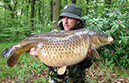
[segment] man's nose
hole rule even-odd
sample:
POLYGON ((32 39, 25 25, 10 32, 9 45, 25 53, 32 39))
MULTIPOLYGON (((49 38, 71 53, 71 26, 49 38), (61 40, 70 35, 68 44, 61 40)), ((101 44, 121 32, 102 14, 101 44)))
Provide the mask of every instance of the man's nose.
POLYGON ((68 18, 66 17, 63 19, 65 24, 66 23, 68 22, 68 18))

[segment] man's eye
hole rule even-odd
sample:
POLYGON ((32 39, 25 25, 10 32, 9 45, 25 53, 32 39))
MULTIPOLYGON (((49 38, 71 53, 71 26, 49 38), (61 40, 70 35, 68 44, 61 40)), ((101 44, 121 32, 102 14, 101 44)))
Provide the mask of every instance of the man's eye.
POLYGON ((74 18, 68 17, 68 19, 72 19, 74 18))

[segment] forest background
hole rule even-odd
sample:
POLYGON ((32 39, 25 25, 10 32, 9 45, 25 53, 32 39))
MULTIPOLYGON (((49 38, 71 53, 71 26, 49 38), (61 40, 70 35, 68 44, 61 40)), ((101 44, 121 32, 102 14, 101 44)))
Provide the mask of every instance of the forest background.
MULTIPOLYGON (((0 3, 0 53, 1 53, 4 48, 10 46, 8 45, 14 44, 22 40, 32 34, 40 33, 49 32, 52 30, 57 28, 57 24, 59 20, 59 16, 64 6, 69 3, 73 3, 81 7, 82 9, 82 18, 86 20, 86 26, 85 28, 98 30, 101 31, 105 32, 106 34, 110 35, 114 38, 114 42, 112 44, 99 48, 98 51, 101 57, 101 61, 102 61, 109 66, 112 67, 111 69, 115 66, 116 66, 123 69, 129 70, 129 43, 129 0, 1 0, 0 3)), ((4 74, 2 70, 3 69, 0 69, 1 76, 3 76, 7 75, 7 70, 5 70, 4 74)), ((1 55, 0 58, 5 64, 5 61, 1 55)), ((0 65, 2 64, 1 68, 4 67, 1 61, 0 65)))

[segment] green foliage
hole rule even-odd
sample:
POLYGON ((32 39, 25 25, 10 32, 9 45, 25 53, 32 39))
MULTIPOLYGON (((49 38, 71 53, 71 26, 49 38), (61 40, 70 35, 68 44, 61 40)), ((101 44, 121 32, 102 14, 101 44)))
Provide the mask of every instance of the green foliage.
POLYGON ((105 60, 109 60, 114 61, 115 64, 123 67, 129 69, 129 53, 128 49, 129 51, 128 45, 129 47, 128 41, 129 43, 129 18, 129 11, 128 13, 129 7, 127 6, 129 3, 127 1, 121 0, 117 0, 119 1, 114 3, 115 0, 112 0, 112 5, 111 5, 108 7, 105 6, 109 6, 104 3, 98 3, 97 1, 91 2, 89 4, 90 9, 89 10, 89 14, 83 17, 86 21, 87 23, 86 28, 99 30, 104 32, 109 35, 110 35, 114 38, 114 42, 111 44, 107 46, 100 48, 99 53, 103 58, 105 60))
POLYGON ((3 42, 9 42, 20 41, 27 37, 28 36, 32 34, 39 33, 41 33, 51 31, 52 28, 51 27, 52 22, 50 20, 50 5, 49 7, 50 0, 48 0, 36 1, 35 6, 35 17, 33 19, 29 18, 31 17, 31 5, 32 3, 30 1, 26 0, 27 1, 22 0, 18 1, 12 1, 14 3, 11 3, 11 1, 5 2, 6 1, 2 0, 0 5, 0 33, 1 31, 0 36, 0 41, 3 42), (31 20, 35 21, 34 22, 34 27, 32 27, 31 22, 31 20), (33 30, 31 29, 34 28, 33 30))
MULTIPOLYGON (((101 69, 103 69, 103 71, 107 71, 106 73, 113 69, 114 65, 117 65, 123 68, 128 69, 129 69, 129 43, 128 45, 129 39, 129 10, 128 4, 129 6, 129 0, 111 0, 111 4, 108 4, 99 0, 77 0, 76 4, 80 6, 82 9, 82 14, 84 19, 86 19, 86 28, 90 29, 94 29, 102 31, 106 33, 114 38, 114 42, 109 45, 102 47, 98 50, 102 60, 105 63, 106 67, 101 64, 100 65, 101 69), (88 5, 87 1, 89 1, 88 5), (88 8, 88 13, 87 11, 88 8)), ((17 1, 16 7, 14 3, 4 3, 4 0, 2 0, 3 5, 0 6, 0 41, 2 44, 0 44, 0 53, 2 53, 2 50, 7 47, 15 43, 13 43, 7 44, 9 43, 2 43, 3 42, 16 42, 20 41, 28 36, 32 34, 47 32, 51 31, 51 26, 53 22, 50 21, 50 13, 51 15, 50 8, 50 0, 37 0, 35 6, 35 18, 33 18, 34 22, 34 30, 32 30, 31 23, 30 21, 33 20, 30 18, 31 14, 31 2, 28 1, 30 0, 21 0, 17 1), (8 4, 10 4, 13 9, 13 11, 8 10, 8 4), (12 18, 12 14, 14 14, 14 18, 12 18), (40 10, 40 15, 39 12, 39 8, 40 10)), ((16 82, 21 82, 24 80, 27 82, 28 79, 29 81, 33 78, 32 75, 34 73, 39 74, 42 68, 46 68, 45 67, 38 59, 35 59, 30 56, 28 57, 26 53, 20 56, 23 56, 19 58, 17 66, 13 68, 9 68, 6 63, 6 59, 4 59, 1 55, 0 58, 0 81, 2 80, 6 81, 5 77, 12 79, 17 76, 19 78, 16 78, 16 82), (19 67, 18 63, 19 64, 21 65, 19 67)), ((71 3, 71 0, 62 0, 61 5, 62 3, 62 9, 67 3, 71 3)), ((39 82, 44 81, 44 78, 43 80, 41 76, 40 78, 36 79, 38 83, 39 82)), ((105 78, 105 80, 110 79, 108 80, 112 81, 111 77, 107 74, 107 78, 105 78)), ((120 71, 115 70, 117 75, 121 75, 120 71)), ((97 81, 92 79, 93 83, 97 81)), ((107 0, 102 0, 102 1, 106 1, 107 0)), ((126 74, 126 73, 127 72, 123 73, 126 74)))

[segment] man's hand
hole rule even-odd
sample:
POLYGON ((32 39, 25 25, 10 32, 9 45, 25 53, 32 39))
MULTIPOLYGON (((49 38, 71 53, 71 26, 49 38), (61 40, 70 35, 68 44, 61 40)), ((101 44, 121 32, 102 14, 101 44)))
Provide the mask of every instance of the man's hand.
POLYGON ((87 54, 86 57, 87 59, 89 57, 91 53, 91 49, 89 49, 87 54))
POLYGON ((30 55, 35 56, 33 57, 38 57, 38 54, 35 47, 34 47, 30 49, 30 55))

